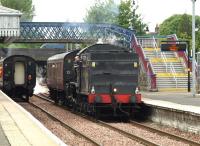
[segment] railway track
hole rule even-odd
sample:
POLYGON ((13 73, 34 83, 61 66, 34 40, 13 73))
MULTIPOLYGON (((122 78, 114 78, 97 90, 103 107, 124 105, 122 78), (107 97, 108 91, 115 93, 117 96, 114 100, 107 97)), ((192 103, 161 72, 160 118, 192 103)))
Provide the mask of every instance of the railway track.
MULTIPOLYGON (((29 103, 32 107, 33 106, 38 109, 40 109, 43 113, 47 114, 50 118, 59 123, 65 128, 69 130, 76 135, 80 135, 78 136, 82 137, 96 146, 101 146, 99 143, 87 136, 73 128, 69 125, 63 122, 59 119, 54 116, 46 110, 35 104, 31 102, 29 103)), ((45 99, 47 101, 53 102, 50 100, 44 98, 44 97, 41 99, 45 99)))
POLYGON ((184 138, 170 133, 156 129, 146 125, 130 120, 130 123, 134 126, 140 127, 140 128, 148 130, 152 132, 157 133, 160 135, 166 136, 172 139, 179 141, 181 141, 190 145, 195 146, 200 146, 200 143, 194 142, 196 141, 192 141, 188 139, 186 139, 184 138))
MULTIPOLYGON (((116 131, 125 136, 131 139, 139 142, 145 145, 150 146, 159 146, 159 145, 143 138, 138 136, 125 131, 120 129, 116 127, 111 125, 111 124, 104 122, 100 120, 97 120, 89 116, 85 115, 81 114, 83 113, 78 113, 80 116, 86 119, 97 123, 112 130, 116 131)), ((180 141, 193 146, 200 146, 200 143, 195 142, 184 138, 179 136, 168 133, 151 127, 147 126, 144 124, 143 124, 130 120, 130 124, 133 126, 141 128, 145 130, 147 130, 153 133, 157 133, 159 135, 165 136, 171 139, 178 141, 180 141)), ((45 97, 48 95, 42 94, 36 96, 43 99, 44 100, 51 102, 53 102, 53 101, 45 97)), ((67 108, 65 107, 64 107, 65 109, 67 108)), ((68 108, 67 110, 69 110, 68 108)))

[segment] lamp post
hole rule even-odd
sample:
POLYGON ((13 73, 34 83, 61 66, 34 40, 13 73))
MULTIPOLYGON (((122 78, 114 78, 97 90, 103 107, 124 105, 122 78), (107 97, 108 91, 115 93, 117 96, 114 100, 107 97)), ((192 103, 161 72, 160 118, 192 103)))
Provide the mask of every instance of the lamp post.
POLYGON ((192 0, 192 92, 194 97, 196 93, 196 87, 195 80, 196 82, 195 67, 195 4, 196 0, 192 0))

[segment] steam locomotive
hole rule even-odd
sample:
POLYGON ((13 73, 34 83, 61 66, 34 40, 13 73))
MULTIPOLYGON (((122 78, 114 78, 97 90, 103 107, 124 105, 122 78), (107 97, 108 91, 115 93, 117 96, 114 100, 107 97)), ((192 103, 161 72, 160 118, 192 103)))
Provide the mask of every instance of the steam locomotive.
POLYGON ((139 62, 138 54, 131 52, 125 48, 108 44, 96 44, 81 50, 76 50, 69 52, 56 55, 49 58, 47 62, 47 84, 50 93, 50 97, 54 99, 56 103, 64 103, 71 106, 74 110, 78 110, 84 112, 97 116, 114 116, 125 115, 130 116, 135 110, 137 105, 141 103, 141 95, 138 88, 139 62))

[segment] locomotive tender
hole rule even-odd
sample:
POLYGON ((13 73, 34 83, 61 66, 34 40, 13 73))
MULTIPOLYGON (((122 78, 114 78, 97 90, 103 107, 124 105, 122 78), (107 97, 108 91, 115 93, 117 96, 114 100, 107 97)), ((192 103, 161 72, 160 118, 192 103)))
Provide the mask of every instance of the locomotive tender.
POLYGON ((134 111, 136 106, 141 103, 141 95, 138 91, 139 60, 138 55, 135 53, 129 51, 125 48, 108 44, 96 44, 83 49, 61 54, 50 57, 47 62, 47 84, 50 91, 50 95, 56 102, 63 101, 68 104, 73 106, 73 108, 84 112, 91 113, 97 115, 120 115, 122 114, 130 116, 134 111))
POLYGON ((20 55, 13 55, 8 57, 7 57, 0 60, 0 87, 2 90, 4 92, 9 96, 12 98, 21 98, 28 102, 29 101, 29 97, 33 95, 33 91, 36 83, 36 64, 34 59, 28 56, 20 55))

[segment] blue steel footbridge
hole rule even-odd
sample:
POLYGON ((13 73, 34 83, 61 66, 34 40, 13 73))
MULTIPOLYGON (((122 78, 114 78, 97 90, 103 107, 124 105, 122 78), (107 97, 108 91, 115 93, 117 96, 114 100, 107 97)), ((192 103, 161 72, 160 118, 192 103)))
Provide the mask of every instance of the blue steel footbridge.
POLYGON ((114 40, 119 42, 123 45, 127 47, 130 47, 131 43, 134 33, 134 31, 120 27, 116 25, 110 24, 97 24, 79 23, 57 22, 21 22, 20 25, 20 37, 16 38, 15 37, 14 43, 92 43, 97 42, 99 38, 100 39, 104 41, 112 41, 114 40))

